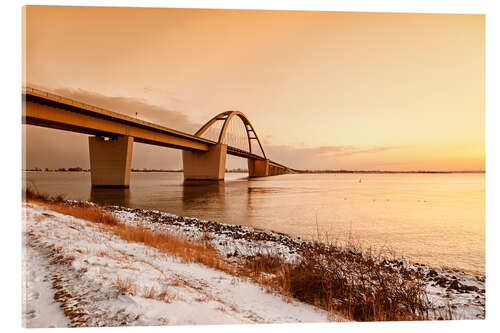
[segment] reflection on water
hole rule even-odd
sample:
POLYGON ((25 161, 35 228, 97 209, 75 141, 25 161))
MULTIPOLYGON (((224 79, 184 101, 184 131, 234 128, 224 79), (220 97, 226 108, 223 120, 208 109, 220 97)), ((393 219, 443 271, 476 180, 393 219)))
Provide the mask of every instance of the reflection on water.
POLYGON ((183 182, 183 203, 188 204, 192 201, 197 202, 201 200, 205 200, 212 197, 218 197, 224 200, 225 194, 225 181, 203 181, 189 180, 183 182))
POLYGON ((226 173, 226 182, 184 181, 182 173, 131 173, 131 189, 92 189, 90 185, 90 174, 86 172, 26 172, 24 182, 49 195, 64 194, 67 199, 90 200, 105 205, 121 205, 134 208, 155 209, 180 215, 233 224, 273 230, 308 239, 327 236, 331 240, 345 240, 346 235, 352 235, 364 245, 376 248, 388 247, 397 254, 406 256, 416 261, 436 265, 445 265, 473 271, 484 272, 484 174, 363 174, 361 183, 357 174, 293 174, 262 178, 248 179, 245 174, 226 173))
POLYGON ((279 193, 283 192, 283 189, 281 188, 261 188, 257 187, 253 188, 254 187, 249 187, 248 190, 249 195, 256 194, 266 194, 279 193))
POLYGON ((190 180, 183 182, 182 191, 182 198, 183 210, 188 211, 196 210, 201 206, 209 206, 214 209, 222 212, 225 208, 225 181, 202 181, 190 180))
POLYGON ((103 205, 129 206, 130 202, 130 192, 129 188, 105 188, 100 187, 96 188, 91 188, 90 197, 90 201, 103 205))

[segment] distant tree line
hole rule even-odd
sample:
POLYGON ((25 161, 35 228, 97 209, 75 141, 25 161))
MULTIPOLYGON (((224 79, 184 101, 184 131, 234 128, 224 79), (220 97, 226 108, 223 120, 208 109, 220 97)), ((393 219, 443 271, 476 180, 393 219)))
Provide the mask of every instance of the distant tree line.
POLYGON ((320 174, 329 173, 337 173, 341 174, 345 173, 368 174, 411 174, 415 173, 436 174, 459 173, 484 173, 484 170, 473 171, 475 170, 469 171, 432 171, 426 170, 404 171, 399 171, 377 170, 344 170, 295 170, 295 172, 300 173, 320 174))
MULTIPOLYGON (((376 170, 346 170, 342 169, 338 170, 330 170, 326 169, 324 170, 294 170, 295 173, 320 174, 343 174, 347 173, 352 174, 408 174, 418 173, 433 174, 463 173, 486 173, 482 170, 474 171, 430 171, 426 170, 410 171, 398 171, 376 170)), ((60 172, 88 172, 91 170, 78 167, 63 168, 51 169, 47 168, 43 169, 36 167, 34 168, 26 169, 23 171, 42 171, 51 172, 55 171, 60 172)), ((183 172, 183 169, 178 169, 174 170, 170 169, 149 169, 145 168, 141 169, 136 169, 132 168, 130 172, 183 172)), ((245 173, 249 170, 242 168, 237 168, 235 169, 226 169, 226 172, 231 173, 245 173)))
POLYGON ((145 168, 141 169, 136 169, 132 168, 131 171, 132 172, 181 172, 184 170, 180 169, 175 170, 165 169, 149 169, 145 168))
POLYGON ((36 168, 25 169, 25 171, 36 171, 55 172, 68 172, 66 171, 73 172, 86 172, 90 171, 90 169, 86 169, 79 167, 62 168, 52 169, 46 168, 42 170, 41 168, 35 167, 36 168))
POLYGON ((232 173, 246 173, 249 171, 246 169, 241 168, 238 168, 234 169, 226 169, 225 172, 232 173))

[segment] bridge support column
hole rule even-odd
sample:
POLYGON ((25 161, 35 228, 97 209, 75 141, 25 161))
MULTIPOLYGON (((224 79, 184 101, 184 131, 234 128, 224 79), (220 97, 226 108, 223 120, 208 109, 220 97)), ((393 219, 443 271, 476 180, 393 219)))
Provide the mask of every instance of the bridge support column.
POLYGON ((269 175, 272 176, 278 175, 285 174, 285 169, 282 168, 278 166, 270 166, 269 175))
POLYGON ((210 148, 210 150, 206 152, 201 152, 183 151, 182 155, 183 157, 183 162, 184 180, 223 180, 225 172, 227 148, 227 144, 218 143, 210 148))
POLYGON ((277 167, 275 166, 270 166, 269 171, 269 175, 272 176, 277 175, 277 167))
POLYGON ((265 177, 270 175, 270 168, 269 161, 268 159, 264 160, 253 160, 249 159, 248 162, 249 177, 265 177))
POLYGON ((106 140, 102 137, 89 137, 89 148, 91 172, 91 181, 92 187, 129 187, 130 180, 131 162, 133 142, 133 137, 125 136, 119 136, 106 140))

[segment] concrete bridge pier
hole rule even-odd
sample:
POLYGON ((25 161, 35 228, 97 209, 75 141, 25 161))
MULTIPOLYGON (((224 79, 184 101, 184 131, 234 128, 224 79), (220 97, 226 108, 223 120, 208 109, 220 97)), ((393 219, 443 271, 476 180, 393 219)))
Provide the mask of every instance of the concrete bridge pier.
POLYGON ((283 168, 277 166, 271 165, 269 171, 269 176, 279 175, 287 173, 285 172, 287 171, 283 168))
POLYGON ((224 180, 226 162, 227 148, 227 144, 219 143, 209 148, 208 152, 188 151, 184 150, 182 153, 183 160, 184 180, 224 180))
POLYGON ((249 177, 265 177, 270 175, 269 170, 270 172, 270 162, 268 159, 264 160, 253 160, 249 159, 248 162, 249 177))
POLYGON ((130 183, 131 160, 132 156, 133 141, 133 137, 127 136, 119 136, 108 139, 97 136, 89 137, 89 148, 91 172, 91 181, 92 187, 119 187, 128 188, 130 183))
POLYGON ((278 168, 275 166, 270 166, 269 175, 272 176, 278 174, 278 168))

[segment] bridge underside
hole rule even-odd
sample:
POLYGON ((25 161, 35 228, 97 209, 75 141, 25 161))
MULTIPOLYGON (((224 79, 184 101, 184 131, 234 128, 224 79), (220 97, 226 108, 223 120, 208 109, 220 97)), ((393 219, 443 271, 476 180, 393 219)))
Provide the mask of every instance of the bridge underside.
MULTIPOLYGON (((102 137, 94 136, 89 138, 89 152, 91 168, 91 182, 93 187, 129 187, 131 167, 132 151, 134 139, 129 136, 121 136, 108 139, 102 137)), ((210 147, 209 152, 191 151, 185 150, 182 152, 184 180, 198 180, 219 181, 224 180, 226 165, 227 145, 223 144, 217 144, 210 147)), ((286 169, 274 164, 267 159, 263 160, 256 160, 248 159, 249 178, 264 177, 278 175, 287 173, 286 169)))
POLYGON ((211 145, 211 141, 195 138, 194 136, 182 135, 177 135, 177 131, 151 128, 144 125, 134 119, 107 117, 103 115, 69 107, 64 107, 58 103, 51 103, 32 98, 28 98, 23 105, 23 122, 32 125, 57 129, 80 133, 106 137, 129 136, 133 137, 135 142, 150 144, 172 148, 203 151, 208 151, 211 145))

